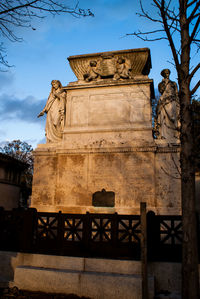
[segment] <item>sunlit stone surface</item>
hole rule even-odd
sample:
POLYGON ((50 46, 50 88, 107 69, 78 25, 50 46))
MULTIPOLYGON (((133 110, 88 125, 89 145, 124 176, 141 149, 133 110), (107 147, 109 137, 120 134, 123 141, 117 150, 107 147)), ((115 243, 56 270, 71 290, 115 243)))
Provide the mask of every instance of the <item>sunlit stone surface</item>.
POLYGON ((64 127, 60 141, 40 144, 35 151, 34 177, 33 182, 32 205, 40 211, 61 211, 69 213, 82 213, 88 212, 109 213, 116 212, 126 214, 139 213, 140 202, 147 202, 147 208, 161 214, 175 214, 180 213, 179 148, 179 143, 170 143, 166 140, 155 140, 152 136, 152 128, 151 99, 154 95, 153 81, 147 77, 151 66, 150 53, 148 49, 132 49, 134 50, 119 51, 82 55, 69 57, 70 64, 78 79, 76 82, 70 83, 62 89, 66 92, 65 115, 64 127), (92 194, 103 189, 115 192, 115 204, 109 207, 92 206, 92 194))

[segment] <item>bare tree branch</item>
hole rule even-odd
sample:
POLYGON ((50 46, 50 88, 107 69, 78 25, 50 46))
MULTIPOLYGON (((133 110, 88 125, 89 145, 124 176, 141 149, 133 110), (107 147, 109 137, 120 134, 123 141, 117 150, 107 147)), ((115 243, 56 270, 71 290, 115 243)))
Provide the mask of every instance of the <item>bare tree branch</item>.
MULTIPOLYGON (((183 232, 182 255, 182 298, 187 299, 189 298, 194 299, 199 298, 198 267, 197 232, 195 202, 195 171, 193 123, 192 113, 191 109, 192 97, 200 86, 200 79, 191 91, 190 84, 194 76, 200 68, 199 62, 190 73, 191 51, 195 51, 199 55, 200 47, 200 41, 199 36, 200 28, 200 0, 180 0, 176 1, 170 0, 152 0, 158 16, 159 20, 154 18, 155 11, 145 12, 143 8, 140 15, 157 24, 161 25, 165 33, 170 46, 177 73, 179 89, 180 111, 180 121, 181 125, 180 130, 181 141, 180 154, 181 180, 181 203, 183 232), (153 18, 148 14, 153 13, 153 18), (198 49, 193 49, 194 45, 198 49)), ((148 32, 139 32, 133 34, 144 40, 149 40, 148 36, 148 32)), ((156 30, 153 32, 149 31, 150 37, 155 34, 156 30)), ((158 35, 162 32, 157 30, 158 35)), ((163 168, 161 169, 169 176, 163 168)), ((158 38, 153 40, 160 40, 158 38)))
POLYGON ((29 7, 33 4, 41 0, 35 0, 31 2, 30 2, 20 5, 13 7, 10 8, 2 11, 0 11, 0 15, 3 14, 8 14, 9 12, 13 12, 21 9, 27 7, 29 7))
POLYGON ((200 79, 195 86, 191 91, 191 95, 195 95, 194 94, 200 86, 200 79))
MULTIPOLYGON (((164 33, 166 32, 165 28, 164 28, 159 30, 159 29, 147 32, 141 32, 139 29, 139 31, 127 34, 126 33, 127 37, 129 35, 137 36, 140 39, 144 41, 153 41, 166 40, 169 38, 168 37, 161 35, 153 38, 149 38, 149 35, 159 34, 164 33)), ((173 43, 172 37, 175 32, 180 32, 180 30, 178 27, 178 20, 177 15, 174 13, 175 12, 170 10, 174 17, 170 17, 170 15, 169 14, 168 19, 170 19, 171 23, 169 24, 167 24, 171 37, 171 43, 173 43), (170 31, 171 29, 171 33, 170 31)), ((141 12, 143 13, 137 13, 138 16, 146 18, 155 23, 159 23, 163 25, 163 21, 161 15, 157 14, 159 15, 159 18, 153 18, 148 14, 150 13, 146 12, 142 4, 142 1, 140 0, 140 4, 141 12)), ((161 6, 160 1, 156 0, 152 2, 154 2, 156 8, 161 8, 161 6)), ((178 62, 178 53, 177 53, 174 55, 177 56, 177 59, 176 59, 178 62)), ((169 7, 171 0, 170 0, 167 7, 169 7)), ((167 13, 166 16, 167 18, 167 13)))
POLYGON ((161 16, 163 21, 164 29, 166 33, 172 52, 175 63, 177 69, 179 69, 179 61, 176 49, 170 32, 167 22, 165 10, 165 5, 164 7, 165 2, 166 1, 162 0, 162 4, 160 5, 157 0, 153 0, 153 1, 157 6, 159 9, 161 13, 161 16))
POLYGON ((190 82, 192 78, 198 70, 199 68, 200 70, 200 63, 198 64, 197 65, 192 71, 189 76, 189 77, 190 82))
POLYGON ((153 22, 157 22, 162 24, 161 20, 153 18, 144 10, 142 3, 142 1, 140 0, 140 6, 142 13, 143 14, 137 13, 137 15, 139 15, 141 17, 145 17, 146 18, 153 22))
POLYGON ((197 21, 196 22, 196 23, 190 36, 190 42, 189 40, 190 44, 191 44, 194 39, 196 34, 199 27, 200 21, 200 16, 199 16, 197 21))
POLYGON ((196 0, 195 0, 191 1, 191 2, 187 4, 187 8, 188 8, 194 4, 195 2, 196 4, 196 0))
MULTIPOLYGON (((55 15, 66 14, 70 14, 75 17, 93 16, 93 13, 88 9, 80 9, 77 2, 73 9, 65 5, 61 2, 52 0, 13 0, 15 1, 7 0, 0 0, 0 39, 7 39, 12 42, 21 42, 23 39, 16 34, 16 28, 19 27, 27 28, 31 28, 35 31, 31 24, 34 19, 41 19, 45 18, 49 14, 55 15)), ((8 63, 2 58, 6 56, 1 52, 1 48, 0 47, 0 65, 7 67, 8 63)))
POLYGON ((146 36, 144 37, 140 36, 140 33, 134 32, 136 33, 126 34, 127 36, 131 35, 136 36, 140 39, 144 41, 150 42, 153 41, 165 40, 168 38, 164 37, 152 38, 147 38, 146 36))
POLYGON ((140 31, 127 34, 125 35, 127 36, 131 35, 136 36, 142 40, 145 41, 155 41, 159 40, 168 39, 165 37, 151 38, 147 38, 147 35, 152 34, 154 34, 164 32, 164 31, 162 28, 161 30, 157 30, 145 32, 142 32, 140 31))
POLYGON ((200 6, 200 1, 194 1, 193 5, 195 2, 196 4, 193 10, 190 15, 187 19, 188 24, 191 22, 195 15, 197 11, 200 6))

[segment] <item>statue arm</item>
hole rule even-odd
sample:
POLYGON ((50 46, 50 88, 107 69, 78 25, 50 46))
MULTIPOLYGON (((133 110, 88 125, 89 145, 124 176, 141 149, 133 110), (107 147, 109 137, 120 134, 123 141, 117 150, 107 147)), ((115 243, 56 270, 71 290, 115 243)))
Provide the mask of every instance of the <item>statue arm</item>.
POLYGON ((158 85, 158 89, 161 94, 163 94, 166 88, 166 83, 163 79, 162 82, 161 81, 158 85))
POLYGON ((37 117, 39 118, 40 117, 44 115, 45 111, 42 110, 38 115, 37 117))
POLYGON ((43 110, 39 113, 37 117, 38 117, 38 118, 42 116, 46 113, 48 112, 47 106, 48 102, 48 99, 47 102, 43 110))
POLYGON ((41 112, 39 113, 37 117, 38 117, 38 118, 42 116, 46 113, 48 112, 49 108, 49 106, 52 102, 52 92, 51 92, 48 98, 45 106, 41 112))

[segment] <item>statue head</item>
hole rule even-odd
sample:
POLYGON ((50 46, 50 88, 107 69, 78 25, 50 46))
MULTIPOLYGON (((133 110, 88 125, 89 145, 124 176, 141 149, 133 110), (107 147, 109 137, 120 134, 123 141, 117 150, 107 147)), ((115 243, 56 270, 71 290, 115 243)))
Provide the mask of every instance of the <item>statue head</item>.
POLYGON ((161 71, 161 75, 165 78, 169 79, 169 76, 171 72, 169 69, 164 69, 161 71))
POLYGON ((90 66, 92 67, 96 67, 97 66, 97 62, 95 60, 91 60, 93 61, 90 61, 90 66))
POLYGON ((125 59, 123 57, 119 57, 121 58, 118 58, 117 62, 120 64, 121 64, 125 63, 125 59))
POLYGON ((62 87, 62 85, 60 81, 58 80, 52 80, 51 83, 53 89, 57 89, 62 87))

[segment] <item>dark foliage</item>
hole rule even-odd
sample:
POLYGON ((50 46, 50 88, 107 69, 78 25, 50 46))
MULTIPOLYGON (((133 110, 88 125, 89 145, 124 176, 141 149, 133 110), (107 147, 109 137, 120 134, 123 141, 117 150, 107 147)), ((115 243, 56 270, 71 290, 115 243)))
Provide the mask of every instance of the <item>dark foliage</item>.
POLYGON ((32 182, 33 170, 33 157, 32 153, 33 149, 32 146, 25 142, 18 140, 14 140, 10 142, 8 142, 2 147, 0 147, 0 152, 5 154, 18 160, 27 164, 27 169, 25 170, 24 183, 27 185, 31 186, 32 182))

